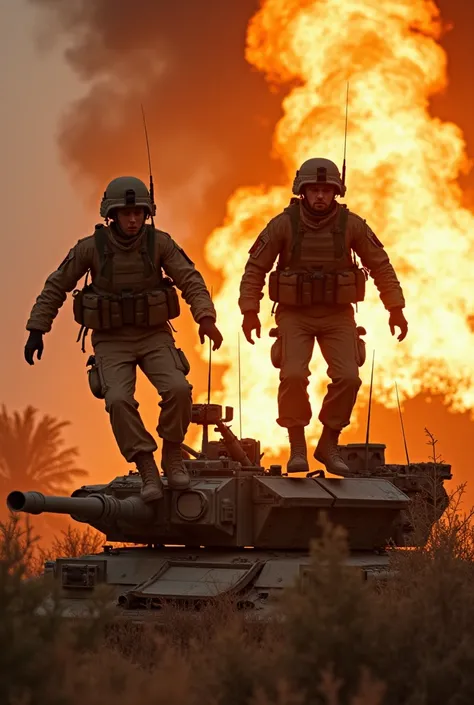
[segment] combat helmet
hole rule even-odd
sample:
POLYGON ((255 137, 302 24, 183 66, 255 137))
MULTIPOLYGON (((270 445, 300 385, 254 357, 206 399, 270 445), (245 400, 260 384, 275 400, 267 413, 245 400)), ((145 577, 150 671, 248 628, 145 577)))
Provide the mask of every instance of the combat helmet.
POLYGON ((292 192, 296 195, 300 195, 303 185, 321 183, 328 183, 336 186, 339 195, 344 196, 346 189, 341 178, 339 170, 335 163, 325 158, 312 158, 305 161, 297 171, 293 184, 292 192))
POLYGON ((132 176, 123 176, 114 179, 109 183, 105 191, 101 202, 100 211, 100 215, 104 218, 110 217, 111 209, 131 206, 144 207, 151 216, 155 215, 156 207, 148 189, 144 182, 137 178, 132 176))

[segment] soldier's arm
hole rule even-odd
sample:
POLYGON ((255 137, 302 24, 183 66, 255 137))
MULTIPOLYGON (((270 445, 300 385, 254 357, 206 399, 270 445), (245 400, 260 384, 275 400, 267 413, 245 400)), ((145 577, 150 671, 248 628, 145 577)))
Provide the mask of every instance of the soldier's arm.
POLYGON ((27 331, 36 330, 46 333, 50 331, 54 320, 67 297, 67 293, 72 291, 90 267, 92 262, 92 250, 86 239, 78 242, 69 252, 57 269, 49 275, 32 309, 26 327, 27 331))
POLYGON ((186 302, 190 307, 193 318, 198 323, 204 318, 209 317, 216 321, 216 312, 209 293, 202 276, 184 250, 166 233, 158 231, 158 241, 160 256, 160 263, 164 271, 176 284, 186 302))
POLYGON ((405 301, 401 285, 383 245, 364 220, 351 213, 350 219, 351 229, 351 245, 355 252, 359 256, 363 266, 368 270, 379 292, 380 299, 387 310, 405 307, 405 301))
POLYGON ((240 296, 238 302, 242 314, 251 311, 260 312, 260 302, 263 297, 262 291, 264 286, 267 273, 273 268, 274 263, 284 246, 284 231, 287 226, 286 215, 281 214, 271 220, 257 238, 249 251, 249 256, 240 285, 240 296))

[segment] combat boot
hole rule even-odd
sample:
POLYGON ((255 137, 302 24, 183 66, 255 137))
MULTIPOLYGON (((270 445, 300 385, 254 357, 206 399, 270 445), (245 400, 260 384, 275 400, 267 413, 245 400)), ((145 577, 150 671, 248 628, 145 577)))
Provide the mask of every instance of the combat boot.
POLYGON ((290 457, 287 466, 287 473, 308 472, 309 470, 309 466, 307 460, 307 449, 304 428, 303 426, 296 426, 288 428, 288 430, 290 445, 290 457))
POLYGON ((173 489, 183 490, 189 487, 190 483, 190 478, 184 465, 180 443, 168 441, 164 439, 162 453, 162 467, 168 481, 168 486, 173 489))
POLYGON ((323 426, 323 430, 314 454, 315 459, 321 462, 326 467, 327 471, 336 474, 345 474, 349 472, 349 468, 342 459, 338 447, 339 431, 323 426))
POLYGON ((156 463, 152 452, 139 452, 134 459, 137 469, 141 476, 142 480, 142 487, 140 495, 142 500, 146 503, 156 501, 163 498, 163 486, 156 463))

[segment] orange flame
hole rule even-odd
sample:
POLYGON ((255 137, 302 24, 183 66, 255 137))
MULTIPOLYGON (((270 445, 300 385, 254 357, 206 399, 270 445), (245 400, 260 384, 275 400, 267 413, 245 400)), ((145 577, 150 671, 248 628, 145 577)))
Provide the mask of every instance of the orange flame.
MULTIPOLYGON (((397 380, 401 399, 411 398, 423 391, 442 393, 454 410, 470 410, 474 401, 474 335, 469 322, 474 310, 472 278, 474 215, 461 206, 461 191, 455 180, 468 167, 462 130, 429 115, 429 97, 446 86, 446 55, 438 43, 441 27, 438 10, 431 0, 270 0, 266 0, 248 26, 246 59, 275 83, 293 82, 291 90, 283 101, 283 117, 275 128, 273 150, 286 166, 288 181, 284 186, 238 189, 230 199, 224 224, 213 232, 206 243, 206 260, 223 274, 224 282, 215 302, 225 343, 214 359, 226 365, 220 392, 213 394, 214 400, 236 404, 238 396, 237 337, 242 321, 237 305, 240 280, 251 244, 268 221, 288 204, 295 170, 307 157, 322 156, 341 164, 344 130, 346 81, 350 81, 349 108, 347 201, 349 208, 365 218, 384 243, 402 284, 407 301, 408 337, 401 345, 389 334, 387 314, 372 283, 368 288, 367 300, 360 307, 356 320, 367 328, 368 359, 376 349, 376 372, 374 390, 378 401, 392 408, 396 403, 394 384, 397 380)), ((272 455, 287 445, 286 431, 276 426, 278 373, 270 364, 271 303, 266 295, 262 303, 263 338, 252 347, 241 337, 243 435, 257 435, 272 455)), ((314 416, 307 433, 312 440, 320 433, 317 415, 328 382, 324 363, 316 351, 313 360, 310 394, 314 416)), ((367 362, 360 372, 364 383, 358 399, 366 401, 371 366, 367 362)), ((357 407, 352 420, 357 424, 357 407)))

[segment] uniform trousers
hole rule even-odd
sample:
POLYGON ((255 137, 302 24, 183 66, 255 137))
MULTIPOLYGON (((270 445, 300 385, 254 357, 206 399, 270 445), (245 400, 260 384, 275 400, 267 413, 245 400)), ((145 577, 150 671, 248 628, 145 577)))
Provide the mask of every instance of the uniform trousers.
POLYGON ((105 407, 110 416, 110 420, 113 432, 122 455, 130 462, 139 451, 153 452, 158 448, 154 437, 146 430, 138 410, 139 405, 134 396, 136 384, 137 367, 139 367, 156 389, 161 398, 159 405, 161 409, 157 430, 159 437, 169 441, 179 443, 183 441, 191 419, 192 407, 192 387, 185 377, 189 370, 189 366, 183 352, 176 348, 173 337, 168 329, 162 327, 144 333, 133 331, 127 335, 115 336, 96 333, 92 340, 99 374, 105 399, 105 407))
POLYGON ((310 423, 312 412, 307 390, 310 373, 309 364, 312 357, 315 341, 318 342, 322 355, 327 365, 327 373, 331 381, 328 386, 319 416, 320 423, 332 429, 340 431, 349 424, 351 415, 361 383, 359 375, 359 365, 361 361, 358 335, 352 306, 342 307, 332 310, 328 306, 322 311, 320 306, 300 308, 284 306, 280 304, 276 312, 276 320, 278 327, 278 337, 275 345, 280 345, 280 382, 278 394, 278 424, 283 427, 305 426, 310 423))

